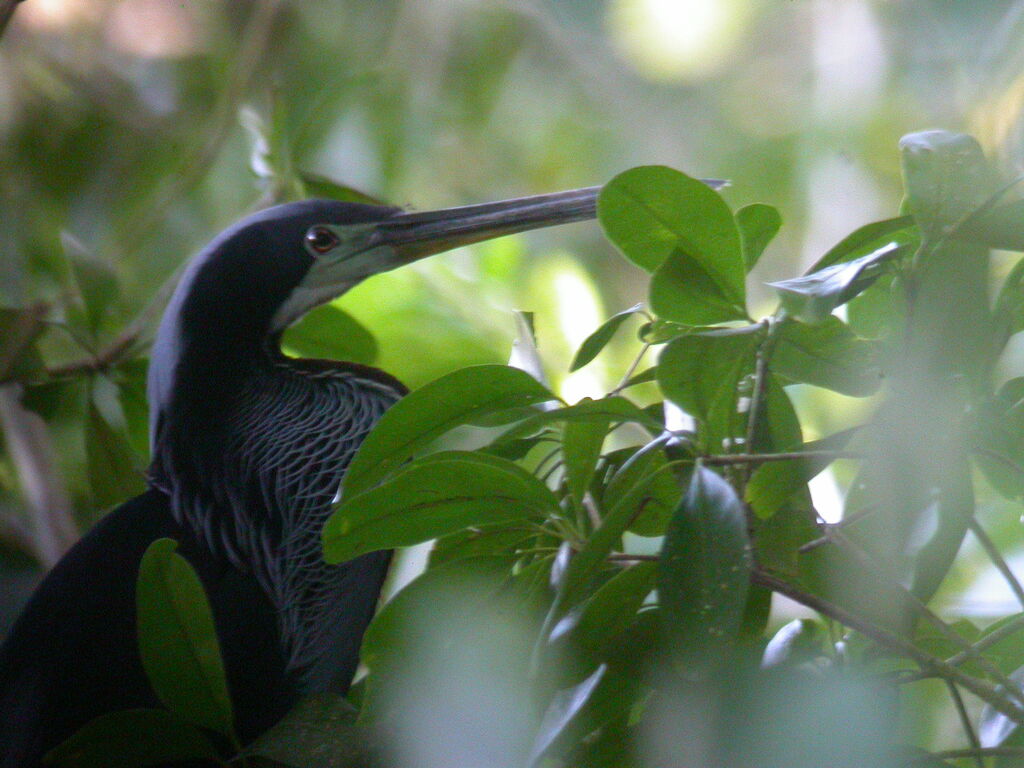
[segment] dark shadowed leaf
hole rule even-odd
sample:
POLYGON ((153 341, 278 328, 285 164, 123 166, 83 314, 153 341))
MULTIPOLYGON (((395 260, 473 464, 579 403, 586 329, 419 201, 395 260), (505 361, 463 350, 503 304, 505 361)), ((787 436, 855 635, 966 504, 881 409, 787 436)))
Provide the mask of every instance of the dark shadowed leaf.
POLYGON ((47 309, 40 305, 35 307, 17 308, 0 307, 0 381, 11 379, 30 380, 42 372, 43 362, 35 343, 37 338, 45 328, 43 321, 47 309))
POLYGON ((303 699, 282 719, 248 746, 243 753, 246 757, 258 757, 296 768, 315 766, 322 768, 367 768, 374 763, 370 755, 372 748, 370 734, 356 725, 357 711, 345 697, 334 693, 318 693, 303 699))
POLYGON ((295 325, 286 331, 283 341, 283 347, 301 357, 349 361, 364 364, 373 364, 377 355, 377 344, 371 333, 346 312, 329 303, 314 310, 305 316, 295 325))
POLYGON ((631 308, 615 314, 600 326, 589 336, 584 341, 577 352, 570 366, 570 372, 578 370, 588 364, 600 353, 613 337, 618 329, 629 317, 642 311, 642 304, 637 304, 631 308))
POLYGON ((736 212, 735 217, 741 240, 742 252, 745 265, 748 272, 755 266, 767 246, 778 232, 782 224, 781 216, 778 210, 772 206, 761 203, 755 203, 743 207, 736 212))
POLYGON ((364 493, 347 497, 325 524, 323 534, 325 558, 330 562, 343 562, 365 552, 411 545, 456 532, 467 527, 543 515, 558 509, 558 501, 549 489, 530 473, 509 461, 487 454, 449 451, 428 456, 411 464, 385 483, 364 493))
POLYGON ((876 392, 881 384, 883 376, 879 363, 879 349, 877 344, 856 337, 847 325, 834 316, 828 316, 819 324, 810 325, 795 321, 784 323, 779 330, 778 340, 771 359, 773 371, 786 379, 815 385, 853 396, 867 396, 876 392))
MULTIPOLYGON (((627 449, 628 458, 617 465, 602 490, 601 504, 604 509, 611 509, 623 504, 636 510, 636 516, 629 526, 629 531, 642 536, 662 536, 681 495, 680 485, 675 474, 667 469, 667 460, 662 449, 655 449, 639 452, 634 449, 627 449)), ((606 460, 612 458, 612 454, 605 456, 606 460)))
POLYGON ((409 394, 388 410, 360 447, 344 478, 344 491, 347 496, 352 496, 370 488, 431 442, 454 427, 464 425, 479 417, 557 399, 553 394, 523 370, 500 365, 480 365, 462 369, 442 377, 409 394))
POLYGON ((233 732, 232 706, 211 610, 199 578, 186 560, 176 553, 177 541, 163 537, 149 546, 140 563, 136 599, 140 655, 148 678, 159 698, 177 717, 226 735, 233 732))
POLYGON ((694 471, 689 488, 669 525, 659 561, 658 592, 664 625, 672 641, 677 662, 690 674, 706 673, 725 658, 740 629, 748 589, 751 560, 743 505, 730 485, 712 470, 699 466, 694 471))
POLYGON ((102 375, 98 375, 92 379, 85 426, 85 444, 88 475, 96 507, 103 509, 122 503, 145 489, 143 473, 136 466, 134 457, 125 432, 125 422, 116 386, 102 375))
POLYGON ((137 768, 189 760, 221 762, 220 756, 205 734, 196 727, 164 709, 131 709, 105 714, 91 721, 46 755, 47 764, 72 768, 137 768))

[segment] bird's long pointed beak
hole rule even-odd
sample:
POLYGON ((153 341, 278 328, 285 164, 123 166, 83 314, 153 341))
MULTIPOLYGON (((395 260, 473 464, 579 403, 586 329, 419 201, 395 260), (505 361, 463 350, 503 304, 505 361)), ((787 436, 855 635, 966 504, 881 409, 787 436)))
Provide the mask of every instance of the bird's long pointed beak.
POLYGON ((386 246, 391 248, 403 264, 458 247, 501 236, 539 228, 595 218, 597 197, 601 187, 591 187, 561 192, 426 212, 400 213, 377 223, 368 243, 369 247, 386 246))

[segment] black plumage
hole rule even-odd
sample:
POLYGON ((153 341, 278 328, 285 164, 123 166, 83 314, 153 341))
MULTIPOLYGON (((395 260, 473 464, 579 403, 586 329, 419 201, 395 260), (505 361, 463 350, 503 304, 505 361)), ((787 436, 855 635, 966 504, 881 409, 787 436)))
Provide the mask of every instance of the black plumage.
POLYGON ((371 553, 344 564, 330 566, 322 560, 320 534, 350 460, 375 421, 406 391, 398 381, 382 371, 350 363, 286 358, 280 351, 280 333, 297 317, 371 275, 460 244, 508 232, 593 217, 595 190, 583 191, 438 212, 406 214, 394 208, 309 200, 266 209, 224 232, 191 261, 166 310, 152 352, 148 383, 152 455, 148 491, 113 511, 68 553, 42 583, 0 650, 0 767, 36 766, 44 753, 96 716, 119 709, 159 705, 141 667, 135 633, 135 583, 142 554, 155 539, 170 536, 200 575, 214 612, 240 737, 247 741, 276 721, 304 692, 346 691, 356 670, 360 640, 374 610, 390 559, 388 551, 371 553))

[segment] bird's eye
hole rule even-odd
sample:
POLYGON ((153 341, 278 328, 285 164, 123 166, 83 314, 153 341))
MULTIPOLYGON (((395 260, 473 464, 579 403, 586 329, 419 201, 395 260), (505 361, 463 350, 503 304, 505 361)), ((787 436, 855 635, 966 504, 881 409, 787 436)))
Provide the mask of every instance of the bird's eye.
POLYGON ((339 240, 331 230, 325 227, 319 226, 310 229, 307 233, 305 239, 309 247, 315 252, 319 254, 324 254, 339 244, 339 240))

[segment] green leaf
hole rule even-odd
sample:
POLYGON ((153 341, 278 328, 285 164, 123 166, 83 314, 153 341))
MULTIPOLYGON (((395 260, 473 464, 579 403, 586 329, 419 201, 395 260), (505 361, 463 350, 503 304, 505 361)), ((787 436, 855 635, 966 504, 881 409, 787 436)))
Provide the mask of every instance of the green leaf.
POLYGON ((371 205, 384 206, 388 205, 384 201, 352 187, 336 181, 326 176, 312 172, 300 171, 299 176, 309 195, 313 197, 325 198, 345 202, 351 202, 371 205))
POLYGON ((584 341, 577 352, 569 368, 571 373, 587 365, 600 353, 613 337, 618 329, 629 317, 642 311, 642 304, 637 304, 631 308, 617 313, 607 320, 589 336, 584 341))
POLYGON ((558 500, 544 484, 527 471, 509 461, 485 454, 450 451, 429 456, 412 463, 384 484, 363 493, 346 497, 324 526, 323 535, 325 560, 334 563, 346 561, 366 552, 419 543, 473 526, 544 515, 558 509, 558 500))
POLYGON ((864 256, 849 262, 830 266, 803 277, 769 283, 780 295, 783 305, 789 314, 808 323, 820 322, 830 315, 832 311, 865 290, 882 274, 888 263, 903 255, 907 247, 892 242, 864 256))
POLYGON ((616 468, 604 487, 601 502, 604 510, 624 505, 637 511, 635 518, 630 524, 628 530, 640 536, 662 536, 682 493, 674 475, 666 470, 667 460, 661 448, 637 453, 634 449, 628 449, 629 458, 616 468))
POLYGON ((346 312, 333 304, 328 304, 315 309, 286 331, 283 341, 284 348, 300 357, 348 361, 369 365, 375 361, 377 354, 377 344, 372 334, 346 312))
POLYGON ((682 250, 677 250, 669 254, 657 268, 650 282, 649 302, 652 309, 660 318, 689 326, 708 325, 747 318, 742 292, 738 297, 706 270, 700 262, 682 250))
POLYGON ((372 764, 370 756, 373 746, 370 735, 356 724, 358 713, 345 697, 335 693, 324 692, 306 696, 287 715, 245 748, 242 755, 261 758, 297 768, 316 766, 320 768, 365 768, 372 764))
POLYGON ((569 642, 573 655, 585 664, 593 665, 599 663, 611 642, 628 628, 643 603, 655 586, 656 562, 643 562, 623 570, 607 581, 577 609, 556 625, 550 637, 551 642, 569 642))
POLYGON ((43 371, 43 362, 35 343, 45 327, 44 320, 46 309, 42 305, 33 307, 15 309, 0 307, 0 382, 12 379, 29 380, 34 378, 43 371))
POLYGON ((748 272, 753 269, 767 246, 778 232, 782 224, 781 216, 778 210, 772 206, 760 203, 755 203, 739 209, 735 215, 736 223, 739 231, 744 262, 748 272))
POLYGON ((811 274, 833 265, 851 261, 874 252, 892 242, 907 246, 910 251, 916 250, 919 233, 913 216, 908 215, 870 223, 855 230, 830 249, 810 267, 807 273, 811 274))
POLYGON ((100 374, 91 379, 85 426, 85 445, 88 477, 93 494, 93 502, 97 508, 105 509, 121 503, 145 490, 145 482, 142 472, 135 466, 135 458, 130 447, 124 430, 125 422, 116 386, 100 374))
POLYGON ((659 561, 658 590, 662 619, 669 636, 673 641, 677 663, 689 674, 706 673, 726 659, 729 648, 738 636, 749 586, 751 559, 744 509, 732 486, 711 470, 699 465, 694 471, 689 488, 669 526, 659 561))
POLYGON ((596 400, 584 399, 573 405, 535 413, 512 427, 496 439, 493 445, 497 447, 535 434, 544 427, 552 423, 563 422, 618 423, 631 422, 639 424, 656 433, 662 432, 662 425, 630 401, 619 396, 612 396, 596 400))
POLYGON ((148 678, 159 699, 176 715, 187 721, 229 736, 233 733, 232 706, 210 606, 198 576, 186 560, 176 553, 177 542, 167 537, 155 541, 147 548, 140 565, 137 586, 137 617, 140 655, 148 678))
POLYGON ((594 421, 570 420, 565 425, 563 433, 562 450, 565 465, 566 477, 570 492, 578 505, 582 500, 587 491, 594 476, 603 444, 609 428, 609 421, 594 421))
MULTIPOLYGON (((831 463, 832 459, 819 456, 809 456, 805 458, 782 461, 765 462, 753 472, 745 490, 746 501, 757 516, 762 519, 768 519, 799 491, 806 488, 807 483, 831 463)), ((855 428, 806 444, 800 450, 809 453, 841 450, 855 433, 855 428)))
POLYGON ((980 211, 963 222, 957 228, 954 236, 959 239, 970 239, 981 243, 990 248, 1013 251, 1024 251, 1024 200, 1017 200, 980 211))
POLYGON ((856 337, 847 325, 830 314, 821 323, 810 325, 795 321, 784 322, 779 330, 777 343, 771 358, 772 371, 792 381, 807 383, 856 397, 863 397, 876 393, 884 377, 879 364, 879 349, 877 344, 856 337))
MULTIPOLYGON (((699 274, 701 283, 713 287, 715 295, 721 297, 740 317, 745 316, 743 283, 745 272, 736 223, 729 208, 718 194, 705 183, 665 166, 645 166, 620 173, 604 185, 597 202, 597 213, 607 237, 627 258, 648 271, 653 271, 672 255, 682 273, 689 275, 699 274)), ((662 280, 671 284, 676 272, 672 272, 662 280)), ((674 286, 676 294, 685 293, 682 286, 674 286)))
POLYGON ((738 425, 746 420, 737 411, 738 390, 741 379, 753 373, 757 346, 760 338, 759 326, 741 329, 726 329, 696 333, 676 339, 665 347, 658 361, 658 382, 665 395, 704 426, 703 440, 710 451, 722 450, 722 441, 737 434, 738 425))
POLYGON ((418 451, 451 429, 486 415, 558 399, 528 374, 518 369, 499 365, 480 365, 461 369, 440 378, 411 393, 388 410, 364 441, 348 469, 343 482, 344 494, 350 497, 368 489, 391 473, 418 451))
POLYGON ((73 768, 136 768, 190 760, 222 761, 219 754, 202 731, 165 710, 157 709, 130 709, 106 714, 92 720, 47 754, 44 760, 45 764, 73 768))
POLYGON ((536 540, 538 533, 534 530, 503 524, 476 526, 439 538, 431 550, 429 560, 429 567, 435 567, 459 559, 485 556, 506 558, 510 571, 517 547, 524 546, 529 539, 536 540))
POLYGON ((113 266, 90 252, 68 233, 62 233, 61 241, 84 306, 88 328, 93 337, 97 333, 107 311, 118 297, 118 285, 113 266))
POLYGON ((1024 498, 1024 393, 1024 378, 1017 377, 1006 382, 995 396, 982 401, 975 406, 970 415, 970 436, 975 462, 982 471, 990 484, 1002 495, 1010 499, 1024 498))
POLYGON ((953 232, 954 226, 981 207, 995 189, 995 177, 979 143, 972 136, 946 131, 933 130, 905 135, 900 141, 901 161, 908 204, 926 241, 933 241, 953 232))

